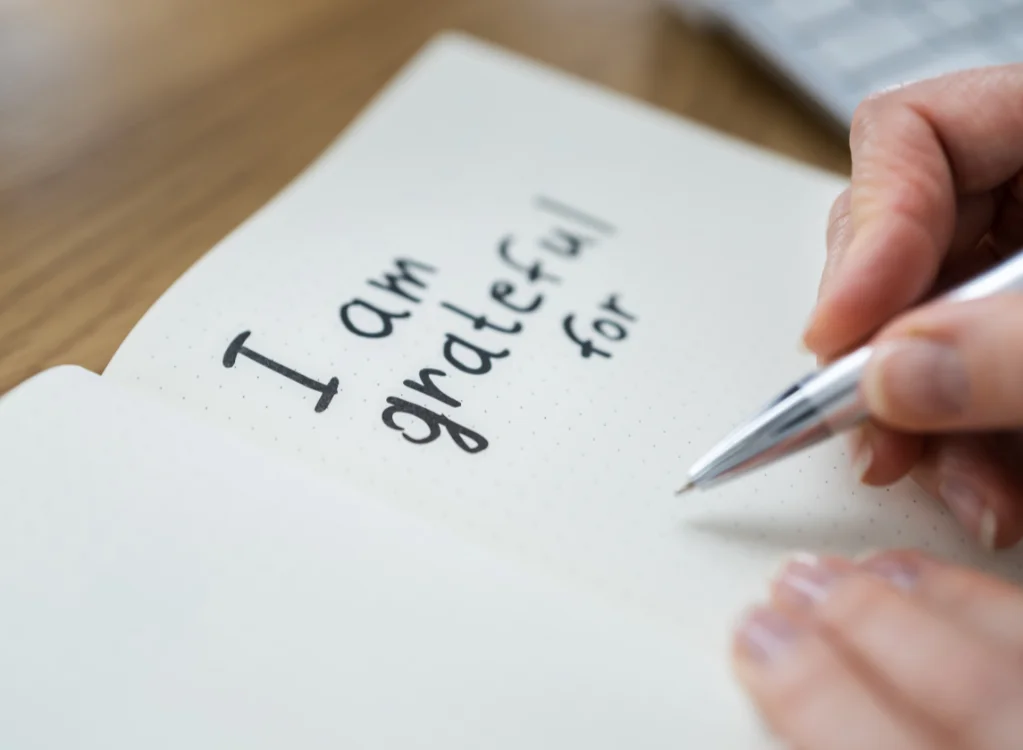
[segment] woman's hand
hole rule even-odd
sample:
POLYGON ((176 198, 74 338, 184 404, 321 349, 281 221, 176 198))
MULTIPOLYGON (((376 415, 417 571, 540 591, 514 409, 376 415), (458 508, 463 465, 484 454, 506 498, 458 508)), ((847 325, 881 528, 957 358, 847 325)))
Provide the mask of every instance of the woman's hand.
POLYGON ((1017 750, 1023 746, 1023 592, 1007 584, 909 552, 885 553, 857 563, 836 559, 797 558, 785 567, 773 586, 769 605, 753 611, 739 629, 735 643, 735 662, 738 674, 770 727, 792 747, 801 750, 1017 750))
POLYGON ((835 202, 828 235, 828 258, 816 309, 805 335, 805 344, 825 362, 877 335, 878 351, 867 369, 863 390, 874 420, 854 437, 853 458, 864 483, 889 484, 909 473, 927 490, 945 502, 962 524, 986 547, 1014 545, 1023 535, 1023 443, 1015 430, 1023 426, 1023 294, 953 305, 927 304, 906 315, 902 312, 944 287, 971 276, 1023 245, 1023 65, 972 71, 914 84, 868 100, 858 111, 851 131, 853 170, 851 188, 835 202))

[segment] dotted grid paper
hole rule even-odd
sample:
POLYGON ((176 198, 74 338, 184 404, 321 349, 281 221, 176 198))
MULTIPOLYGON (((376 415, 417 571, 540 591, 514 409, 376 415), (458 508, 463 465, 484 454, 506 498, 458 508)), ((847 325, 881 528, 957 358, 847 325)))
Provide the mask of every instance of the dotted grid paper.
POLYGON ((858 103, 870 94, 885 88, 964 69, 1023 61, 1023 0, 767 0, 729 0, 723 7, 730 23, 769 59, 805 87, 843 122, 848 124, 858 103))
MULTIPOLYGON (((307 174, 200 262, 153 308, 121 348, 105 376, 142 389, 367 490, 367 494, 436 520, 507 553, 691 628, 723 648, 732 616, 762 591, 765 577, 785 554, 796 548, 853 553, 876 547, 917 546, 1023 579, 1020 555, 986 558, 975 551, 948 517, 909 487, 870 491, 854 484, 839 440, 707 495, 673 496, 690 464, 728 429, 812 364, 796 345, 814 298, 823 255, 826 215, 843 181, 761 153, 468 41, 450 37, 430 47, 307 174), (432 410, 488 441, 474 454, 460 448, 442 426, 433 442, 415 445, 382 419, 391 397, 432 410), (420 264, 405 268, 422 286, 404 282, 398 288, 418 303, 385 289, 397 257, 420 264), (268 358, 310 379, 296 383, 244 352, 268 358), (450 334, 478 349, 452 343, 452 361, 485 374, 465 373, 443 355, 450 334), (340 309, 348 304, 349 321, 357 330, 389 336, 365 338, 345 328, 340 309), (573 334, 609 356, 585 352, 564 330, 567 317, 573 334), (356 300, 408 318, 383 319, 356 300), (434 398, 419 375, 434 367, 434 398), (504 300, 530 312, 515 313, 494 299, 495 287, 504 300)), ((412 414, 396 413, 394 424, 415 440, 428 437, 428 425, 412 414)), ((480 444, 456 430, 469 448, 480 444)))
POLYGON ((250 468, 263 462, 266 452, 93 374, 68 366, 48 371, 0 400, 0 442, 4 480, 0 612, 4 635, 0 642, 0 747, 129 750, 140 748, 243 748, 247 750, 444 748, 448 750, 555 748, 673 750, 680 747, 762 748, 763 729, 732 683, 709 692, 701 653, 673 631, 545 575, 531 575, 477 544, 465 544, 454 535, 281 461, 263 475, 250 468))

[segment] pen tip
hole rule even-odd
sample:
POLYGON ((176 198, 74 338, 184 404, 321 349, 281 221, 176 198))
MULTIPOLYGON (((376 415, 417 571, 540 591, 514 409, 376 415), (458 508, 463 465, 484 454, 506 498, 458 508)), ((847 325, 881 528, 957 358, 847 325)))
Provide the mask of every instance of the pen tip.
POLYGON ((696 487, 693 482, 690 481, 676 491, 675 495, 680 496, 687 493, 696 487))

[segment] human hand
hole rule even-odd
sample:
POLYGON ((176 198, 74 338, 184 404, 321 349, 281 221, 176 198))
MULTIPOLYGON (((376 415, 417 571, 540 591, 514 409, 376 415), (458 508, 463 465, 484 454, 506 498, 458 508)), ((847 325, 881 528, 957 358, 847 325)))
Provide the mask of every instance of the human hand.
POLYGON ((887 485, 909 474, 926 490, 943 501, 972 535, 987 547, 1013 546, 1023 535, 1023 439, 1015 430, 1023 426, 1023 295, 1015 294, 957 304, 932 303, 904 312, 939 290, 972 276, 1023 245, 1023 65, 969 71, 911 85, 867 100, 856 113, 851 134, 853 168, 851 186, 834 204, 828 234, 828 257, 816 308, 804 337, 805 344, 826 362, 873 337, 878 349, 866 369, 862 390, 873 419, 853 436, 854 464, 866 484, 887 485))
POLYGON ((752 611, 736 633, 734 656, 735 670, 771 729, 791 747, 807 750, 1014 750, 1023 747, 1023 593, 1012 585, 911 552, 889 552, 855 563, 841 559, 794 558, 773 584, 768 605, 752 611))

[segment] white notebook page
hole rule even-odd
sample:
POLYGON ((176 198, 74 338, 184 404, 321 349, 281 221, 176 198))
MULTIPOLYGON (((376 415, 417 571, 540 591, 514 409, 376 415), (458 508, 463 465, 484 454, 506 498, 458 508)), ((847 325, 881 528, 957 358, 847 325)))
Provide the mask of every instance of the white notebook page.
POLYGON ((739 420, 814 363, 797 352, 797 340, 815 297, 829 206, 844 181, 761 153, 461 37, 447 37, 429 48, 309 172, 207 256, 150 311, 116 356, 105 375, 143 389, 362 488, 372 497, 415 511, 531 563, 688 627, 723 660, 730 626, 738 611, 763 591, 765 577, 783 554, 798 548, 854 553, 873 547, 918 546, 1018 577, 1020 555, 982 556, 943 513, 907 485, 878 492, 854 484, 840 441, 704 496, 673 497, 690 463, 739 420), (388 398, 415 405, 458 424, 461 447, 438 422, 436 439, 423 445, 430 425, 412 414, 398 412, 385 424, 388 398), (418 380, 424 367, 438 370, 433 397, 402 383, 418 380), (308 379, 304 384, 275 372, 253 357, 264 356, 308 379), (386 289, 397 258, 414 279, 386 289))
POLYGON ((188 421, 74 367, 49 371, 0 401, 0 465, 3 475, 0 583, 0 747, 94 750, 357 748, 368 750, 523 748, 758 747, 759 727, 711 657, 676 633, 498 560, 482 547, 461 544, 444 530, 313 478, 224 433, 202 431, 188 421))

